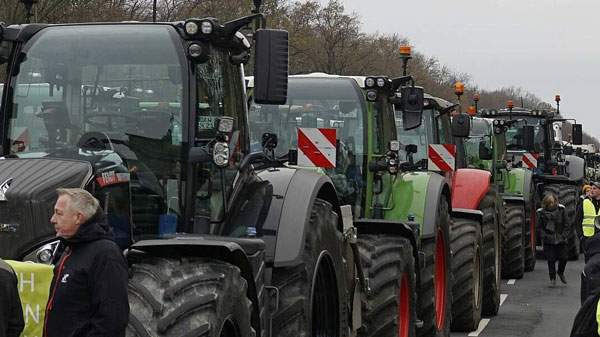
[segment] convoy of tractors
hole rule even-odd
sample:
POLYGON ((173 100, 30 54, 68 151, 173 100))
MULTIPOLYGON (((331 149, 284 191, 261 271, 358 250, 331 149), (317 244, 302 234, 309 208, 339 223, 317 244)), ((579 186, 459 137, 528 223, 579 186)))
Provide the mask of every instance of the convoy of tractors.
MULTIPOLYGON (((394 78, 383 76, 342 76, 320 73, 288 76, 287 31, 267 29, 257 1, 256 13, 224 24, 213 18, 190 19, 183 22, 50 25, 46 23, 0 27, 0 63, 7 63, 8 77, 3 85, 0 112, 0 258, 50 264, 59 245, 50 221, 58 187, 82 187, 98 198, 131 268, 129 295, 131 312, 127 336, 449 336, 451 331, 476 331, 482 316, 496 316, 500 307, 500 278, 519 278, 536 267, 535 213, 545 192, 555 193, 572 218, 581 186, 597 176, 598 156, 594 147, 582 145, 581 124, 572 123, 572 143, 563 143, 560 131, 565 120, 557 111, 541 111, 509 106, 484 109, 461 107, 462 84, 456 84, 457 103, 426 94, 411 75, 394 78), (243 77, 252 54, 254 76, 243 77), (250 39, 239 31, 250 26, 253 30, 250 39)), ((569 239, 569 257, 577 260, 581 248, 575 234, 569 239)), ((402 47, 402 57, 409 59, 410 50, 402 47)))

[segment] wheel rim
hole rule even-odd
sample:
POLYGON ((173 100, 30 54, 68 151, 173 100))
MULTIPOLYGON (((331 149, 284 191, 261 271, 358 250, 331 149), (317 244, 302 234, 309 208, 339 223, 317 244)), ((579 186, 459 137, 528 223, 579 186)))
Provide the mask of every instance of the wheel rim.
POLYGON ((438 331, 442 329, 444 321, 446 301, 446 260, 445 243, 441 229, 438 229, 437 238, 436 251, 435 264, 436 262, 435 273, 435 295, 436 305, 437 327, 438 331))
POLYGON ((401 287, 399 297, 398 325, 399 333, 399 337, 408 337, 410 317, 410 295, 409 290, 408 277, 406 273, 404 273, 401 282, 401 287))
POLYGON ((338 335, 337 326, 339 320, 337 306, 338 302, 337 289, 333 267, 328 259, 324 257, 319 265, 314 283, 314 288, 312 298, 312 337, 334 337, 338 335))

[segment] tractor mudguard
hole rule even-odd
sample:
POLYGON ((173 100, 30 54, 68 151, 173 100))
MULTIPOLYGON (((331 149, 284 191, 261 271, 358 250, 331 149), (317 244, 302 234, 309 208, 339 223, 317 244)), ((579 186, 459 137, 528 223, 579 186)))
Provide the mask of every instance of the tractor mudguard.
POLYGON ((577 156, 571 155, 565 155, 565 159, 568 164, 567 168, 570 179, 574 181, 580 181, 584 178, 585 172, 585 163, 584 159, 577 156))
POLYGON ((531 182, 533 178, 533 175, 531 170, 520 168, 512 168, 508 173, 508 177, 507 182, 508 182, 505 186, 504 192, 502 195, 504 200, 508 200, 523 201, 529 202, 531 195, 534 191, 531 190, 531 182))
POLYGON ((452 212, 451 214, 453 218, 471 219, 477 221, 481 226, 483 219, 483 212, 479 210, 475 209, 474 209, 452 208, 452 212))
POLYGON ((267 216, 267 221, 277 221, 277 232, 274 256, 274 267, 291 266, 301 263, 304 247, 306 234, 306 230, 308 226, 313 205, 316 198, 319 198, 332 204, 333 211, 338 214, 338 227, 341 232, 343 226, 341 212, 335 189, 331 180, 328 176, 322 174, 301 169, 297 169, 291 176, 285 193, 278 196, 283 199, 280 210, 275 209, 269 210, 269 213, 273 212, 280 213, 279 218, 273 219, 267 216))
POLYGON ((488 171, 473 169, 459 169, 455 171, 453 180, 452 197, 452 208, 458 208, 476 210, 481 200, 489 190, 491 178, 491 173, 488 171))
POLYGON ((388 206, 389 210, 385 211, 385 219, 395 221, 408 221, 410 217, 420 224, 421 238, 435 236, 435 220, 441 197, 444 195, 449 199, 450 195, 450 190, 443 176, 432 172, 408 172, 397 176, 393 185, 393 198, 388 206))

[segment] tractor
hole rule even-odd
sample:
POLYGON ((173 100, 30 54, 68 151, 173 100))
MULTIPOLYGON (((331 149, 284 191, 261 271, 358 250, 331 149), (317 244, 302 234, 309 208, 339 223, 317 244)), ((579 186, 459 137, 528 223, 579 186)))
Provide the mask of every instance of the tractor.
MULTIPOLYGON (((123 249, 130 268, 129 298, 131 310, 127 336, 328 336, 353 335, 360 326, 360 294, 370 288, 357 255, 356 232, 347 208, 340 204, 333 182, 328 176, 292 167, 274 167, 262 151, 252 153, 243 72, 253 50, 255 79, 254 100, 261 104, 285 104, 288 70, 287 31, 268 29, 257 0, 254 14, 225 23, 211 17, 164 23, 40 24, 0 26, 0 63, 5 63, 8 74, 3 86, 0 115, 0 184, 0 258, 50 263, 61 249, 50 221, 58 187, 83 187, 98 198, 119 246, 123 249), (251 32, 252 42, 240 31, 251 32)), ((414 255, 410 252, 385 251, 393 258, 403 255, 408 265, 414 255)), ((413 231, 409 223, 394 231, 413 231)))
POLYGON ((500 219, 502 235, 502 278, 521 278, 524 271, 534 271, 536 261, 535 248, 535 196, 531 171, 523 168, 513 167, 509 161, 504 134, 517 120, 510 120, 498 119, 493 121, 475 116, 475 108, 471 105, 472 122, 472 129, 469 138, 465 140, 467 166, 490 171, 493 177, 492 182, 493 187, 498 193, 497 203, 501 208, 498 213, 500 219))
MULTIPOLYGON (((451 293, 450 216, 460 214, 467 219, 481 219, 480 213, 450 208, 450 188, 440 175, 404 173, 411 164, 400 159, 404 150, 399 145, 396 135, 393 104, 398 98, 396 93, 399 89, 407 100, 403 106, 404 113, 420 115, 424 102, 419 88, 404 84, 411 80, 410 76, 391 79, 383 76, 341 76, 316 73, 290 76, 287 102, 282 105, 262 105, 250 99, 250 130, 257 147, 262 147, 267 155, 276 160, 282 160, 285 166, 299 167, 327 175, 332 179, 341 204, 351 206, 354 223, 358 231, 358 243, 361 260, 372 290, 362 294, 362 325, 359 336, 401 335, 436 336, 448 336, 450 327, 451 293), (304 158, 315 153, 336 155, 321 163, 315 157, 311 162, 304 158), (328 145, 334 151, 306 143, 307 136, 315 144, 328 145), (319 135, 331 133, 329 142, 319 135), (405 224, 411 224, 414 231, 408 231, 405 224), (403 327, 408 323, 408 331, 403 327)), ((254 79, 248 79, 249 94, 255 84, 254 79)))
MULTIPOLYGON (((508 107, 504 109, 496 109, 482 110, 479 115, 485 118, 509 120, 510 124, 504 133, 507 145, 508 159, 512 166, 527 168, 532 171, 535 203, 531 203, 526 209, 526 221, 533 221, 533 212, 540 207, 543 194, 551 193, 558 197, 559 202, 565 206, 570 219, 575 216, 577 199, 585 178, 585 160, 573 154, 572 146, 563 146, 562 142, 557 140, 557 136, 562 140, 560 133, 562 123, 568 121, 560 115, 559 111, 533 110, 525 108, 515 108, 513 102, 509 101, 508 107)), ((574 260, 578 259, 580 252, 579 241, 573 232, 568 241, 568 251, 569 259, 574 260)), ((581 124, 573 123, 573 145, 581 145, 582 135, 581 124)), ((560 101, 560 95, 555 96, 557 108, 560 101)), ((536 239, 536 245, 542 244, 536 239)), ((532 242, 535 235, 531 235, 532 242)), ((534 228, 533 224, 529 227, 534 228)))

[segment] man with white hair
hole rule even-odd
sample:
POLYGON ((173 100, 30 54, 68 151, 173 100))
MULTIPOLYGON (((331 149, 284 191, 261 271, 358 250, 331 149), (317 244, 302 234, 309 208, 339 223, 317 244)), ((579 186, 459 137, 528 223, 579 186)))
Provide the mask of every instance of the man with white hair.
POLYGON ((112 238, 105 214, 99 207, 98 201, 88 192, 82 189, 66 188, 57 190, 58 196, 51 221, 62 244, 63 251, 56 263, 47 306, 43 337, 79 336, 124 336, 129 314, 129 307, 127 295, 128 274, 126 261, 121 251, 112 238))

